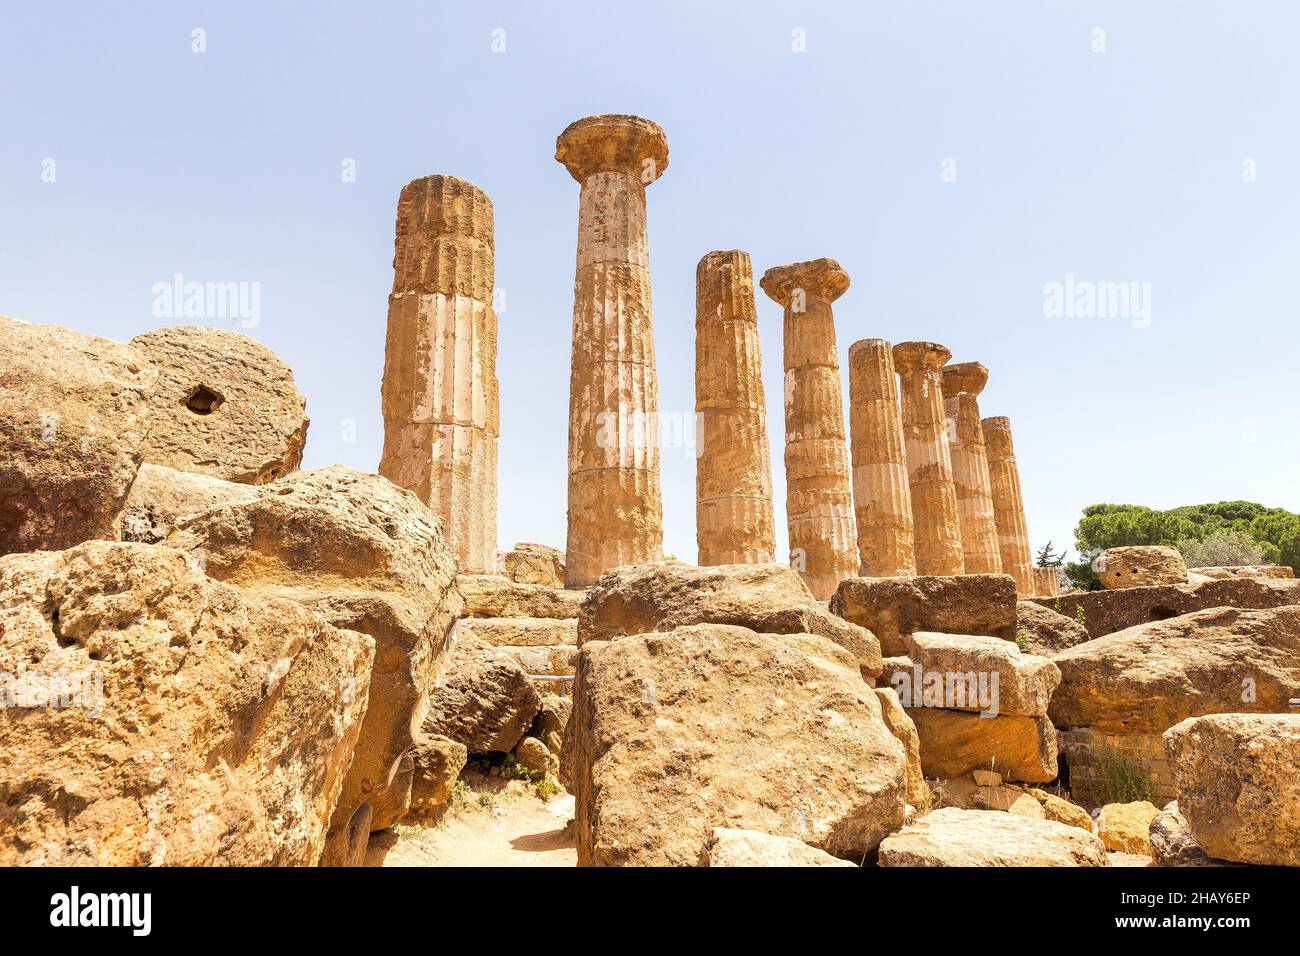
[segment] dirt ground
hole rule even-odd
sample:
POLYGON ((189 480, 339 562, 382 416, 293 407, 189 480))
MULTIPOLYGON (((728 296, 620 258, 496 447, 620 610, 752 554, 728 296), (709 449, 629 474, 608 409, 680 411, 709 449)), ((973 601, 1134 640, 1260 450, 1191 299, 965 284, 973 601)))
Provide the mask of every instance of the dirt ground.
POLYGON ((444 814, 434 823, 410 817, 390 830, 372 835, 366 859, 366 866, 484 866, 488 867, 551 866, 576 866, 577 854, 572 825, 574 798, 562 791, 543 802, 530 784, 466 772, 463 777, 468 787, 455 795, 444 814))

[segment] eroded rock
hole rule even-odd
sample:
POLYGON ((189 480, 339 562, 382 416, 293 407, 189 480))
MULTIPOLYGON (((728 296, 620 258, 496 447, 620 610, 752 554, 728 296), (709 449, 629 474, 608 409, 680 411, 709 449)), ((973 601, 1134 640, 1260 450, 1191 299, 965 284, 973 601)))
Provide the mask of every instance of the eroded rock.
POLYGON ((1097 837, 1074 826, 1019 815, 942 807, 881 842, 878 861, 880 866, 1082 866, 1093 867, 1109 865, 1105 848, 1097 837))

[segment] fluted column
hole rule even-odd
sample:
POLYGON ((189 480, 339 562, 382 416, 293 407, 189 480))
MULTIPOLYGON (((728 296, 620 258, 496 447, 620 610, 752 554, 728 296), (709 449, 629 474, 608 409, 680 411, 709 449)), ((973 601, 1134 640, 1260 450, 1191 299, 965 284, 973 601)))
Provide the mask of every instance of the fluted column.
POLYGON ((1004 417, 988 417, 981 421, 987 449, 996 528, 1003 571, 1012 575, 1016 582, 1017 594, 1028 597, 1035 592, 1028 535, 1019 475, 1012 441, 1009 418, 1004 417))
POLYGON ((855 510, 861 575, 871 577, 910 576, 916 574, 912 504, 903 435, 898 386, 890 343, 882 339, 866 339, 855 342, 849 349, 849 397, 853 495, 855 510))
POLYGON ((914 539, 918 575, 953 575, 965 573, 956 494, 946 431, 940 368, 952 355, 943 345, 926 342, 906 342, 894 346, 893 359, 900 378, 902 417, 914 519, 914 539))
POLYGON ((1060 594, 1060 568, 1054 567, 1033 567, 1031 570, 1033 575, 1035 586, 1034 596, 1043 597, 1056 596, 1060 594))
POLYGON ((785 462, 787 486, 787 512, 792 566, 799 570, 812 593, 820 600, 830 599, 841 579, 857 574, 858 560, 840 378, 831 303, 849 287, 849 276, 834 260, 822 259, 770 268, 759 283, 766 294, 784 307, 785 427, 785 462))
POLYGON ((941 370, 945 413, 948 423, 949 446, 957 498, 965 574, 1000 573, 1002 569, 995 523, 987 456, 980 420, 977 397, 987 384, 988 370, 977 361, 944 366, 941 370))
POLYGON ((699 418, 699 442, 696 450, 698 563, 703 566, 739 563, 767 563, 775 560, 775 536, 767 423, 751 262, 747 252, 735 250, 709 252, 698 263, 696 281, 696 411, 699 418))
POLYGON ((662 559, 662 511, 658 446, 658 392, 654 353, 645 188, 662 174, 669 162, 666 138, 660 126, 635 116, 608 115, 591 117, 572 123, 557 139, 556 158, 581 185, 572 339, 568 465, 568 530, 565 582, 570 586, 588 586, 607 568, 662 559))
POLYGON ((482 572, 493 569, 496 546, 497 468, 499 407, 496 371, 497 319, 492 307, 494 279, 493 209, 489 198, 474 184, 449 176, 430 176, 412 181, 401 191, 397 210, 393 292, 390 296, 382 396, 385 437, 379 473, 413 492, 441 517, 447 538, 463 571, 482 572))

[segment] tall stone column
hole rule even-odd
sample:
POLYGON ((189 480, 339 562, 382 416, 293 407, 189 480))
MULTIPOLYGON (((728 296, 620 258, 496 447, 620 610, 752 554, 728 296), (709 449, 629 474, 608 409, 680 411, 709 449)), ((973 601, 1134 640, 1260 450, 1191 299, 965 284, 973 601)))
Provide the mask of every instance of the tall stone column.
POLYGON ((940 369, 952 355, 946 347, 931 342, 906 342, 894 346, 893 359, 900 377, 902 417, 913 509, 917 572, 922 575, 955 575, 965 573, 959 524, 957 499, 946 429, 940 369))
POLYGON ((876 338, 857 341, 849 348, 849 394, 853 497, 855 508, 861 575, 871 577, 913 576, 916 572, 912 502, 904 444, 898 386, 890 342, 876 338))
POLYGON ((1032 567, 1031 571, 1033 575, 1035 586, 1034 596, 1043 597, 1056 596, 1060 594, 1060 568, 1054 567, 1032 567))
POLYGON ((988 370, 977 361, 944 366, 941 370, 945 413, 948 423, 949 446, 958 505, 959 526, 963 549, 965 573, 972 574, 1000 573, 1002 569, 995 523, 987 455, 980 420, 977 397, 987 384, 988 370))
POLYGON ((499 406, 496 371, 497 319, 492 306, 494 282, 493 208, 489 199, 477 186, 455 177, 436 175, 414 180, 402 189, 397 209, 393 289, 389 302, 385 364, 381 393, 385 432, 379 473, 414 493, 442 518, 447 539, 465 573, 493 570, 496 546, 497 469, 499 406))
POLYGON ((733 250, 709 252, 698 262, 696 280, 696 411, 699 416, 697 458, 697 527, 698 563, 703 566, 739 563, 770 563, 776 554, 769 446, 751 260, 746 252, 733 250))
POLYGON ((590 585, 608 567, 662 560, 662 510, 658 446, 658 393, 653 338, 645 190, 668 166, 667 140, 659 125, 635 116, 603 115, 575 121, 557 139, 556 158, 581 185, 572 339, 568 465, 568 529, 565 582, 572 587, 590 585))
POLYGON ((1035 590, 1029 541, 1019 475, 1012 441, 1009 418, 1004 417, 988 417, 981 422, 987 449, 995 519, 1003 572, 1012 575, 1015 580, 1017 592, 1020 596, 1031 596, 1035 590))
POLYGON ((832 259, 820 259, 772 268, 765 273, 760 284, 765 293, 784 307, 785 427, 786 442, 784 456, 787 485, 787 514, 792 566, 799 570, 812 593, 820 600, 830 599, 841 579, 858 573, 858 559, 839 369, 831 303, 849 287, 849 275, 832 259))

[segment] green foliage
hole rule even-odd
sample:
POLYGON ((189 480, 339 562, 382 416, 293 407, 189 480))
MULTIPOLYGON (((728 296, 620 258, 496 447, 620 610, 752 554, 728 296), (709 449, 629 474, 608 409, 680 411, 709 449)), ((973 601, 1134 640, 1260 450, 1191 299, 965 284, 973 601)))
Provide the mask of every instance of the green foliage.
POLYGON ((1030 639, 1032 635, 1027 630, 1021 629, 1016 633, 1015 642, 1020 650, 1027 653, 1030 639))
POLYGON ((508 755, 502 766, 502 775, 509 780, 520 780, 535 783, 545 777, 545 773, 531 770, 516 760, 513 755, 508 755))
POLYGON ((559 792, 559 786, 555 779, 548 775, 544 775, 541 779, 535 782, 534 787, 538 797, 544 802, 548 801, 554 795, 559 792))
POLYGON ((1057 552, 1054 550, 1052 541, 1049 539, 1045 546, 1037 552, 1035 559, 1035 566, 1046 568, 1061 568, 1065 555, 1065 551, 1057 552))
POLYGON ((1083 604, 1076 605, 1075 621, 1086 630, 1087 628, 1086 616, 1083 604))
POLYGON ((1153 795, 1150 774, 1140 764, 1111 747, 1105 747, 1098 765, 1099 779, 1098 783, 1104 804, 1143 801, 1152 801, 1153 795))

